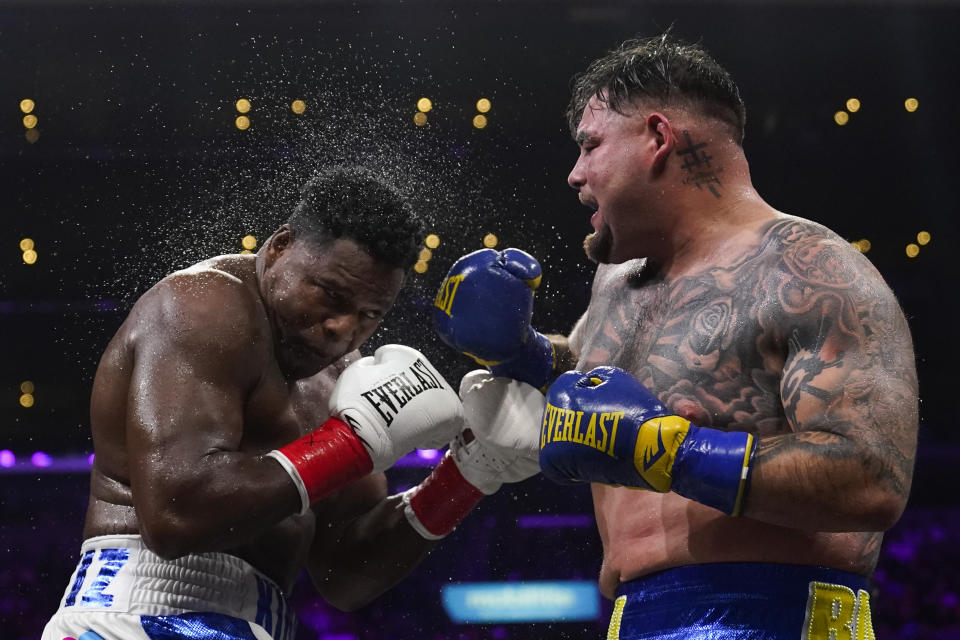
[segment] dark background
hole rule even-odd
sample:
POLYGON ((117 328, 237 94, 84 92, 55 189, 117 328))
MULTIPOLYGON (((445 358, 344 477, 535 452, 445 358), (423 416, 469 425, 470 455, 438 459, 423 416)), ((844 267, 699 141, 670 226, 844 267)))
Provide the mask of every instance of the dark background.
MULTIPOLYGON (((760 195, 778 209, 826 224, 849 240, 870 239, 869 257, 894 289, 909 319, 917 352, 921 394, 920 445, 912 500, 902 523, 888 537, 878 577, 875 623, 884 637, 960 637, 956 551, 960 545, 953 468, 960 459, 954 407, 956 241, 960 6, 954 2, 451 2, 262 2, 0 2, 0 446, 23 460, 39 449, 60 457, 91 451, 86 404, 97 359, 137 296, 165 274, 214 254, 238 251, 247 232, 262 240, 285 219, 302 183, 320 166, 358 162, 386 174, 413 199, 441 240, 426 274, 415 276, 370 346, 398 340, 421 348, 450 380, 472 367, 432 336, 429 311, 435 288, 456 256, 480 247, 485 233, 535 253, 545 268, 534 321, 542 331, 566 332, 586 307, 592 270, 579 247, 590 223, 565 180, 577 154, 563 119, 570 76, 625 38, 672 28, 680 37, 702 42, 736 79, 748 107, 746 151, 760 195), (39 138, 28 142, 18 104, 24 98, 35 100, 39 138), (237 130, 235 101, 243 96, 252 102, 250 130, 237 130), (493 101, 487 129, 470 125, 480 96, 493 101), (416 100, 425 95, 434 101, 427 127, 415 127, 416 100), (863 104, 842 128, 832 118, 852 96, 863 104), (39 261, 24 265, 18 245, 25 236, 35 240, 39 261), (903 250, 923 229, 933 237, 913 260, 903 250), (34 382, 36 406, 20 407, 20 383, 34 382), (307 101, 303 116, 290 112, 293 99, 307 101), (915 114, 902 106, 909 96, 920 100, 915 114)), ((605 624, 453 628, 439 607, 436 589, 446 580, 594 578, 601 553, 593 528, 518 531, 516 517, 537 512, 590 513, 589 496, 563 497, 537 478, 487 501, 407 582, 355 616, 336 615, 314 600, 305 584, 298 591, 304 638, 525 637, 600 637, 605 624)), ((76 558, 87 483, 84 473, 32 473, 19 468, 2 473, 0 615, 12 625, 0 637, 33 638, 56 605, 76 558)), ((393 486, 416 483, 427 469, 393 471, 393 486)))

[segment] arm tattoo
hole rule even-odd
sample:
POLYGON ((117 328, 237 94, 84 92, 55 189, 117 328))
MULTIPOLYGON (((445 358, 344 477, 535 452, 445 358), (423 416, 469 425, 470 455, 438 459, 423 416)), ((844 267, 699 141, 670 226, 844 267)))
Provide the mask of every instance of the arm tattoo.
MULTIPOLYGON (((759 238, 728 266, 717 267, 669 281, 635 275, 643 263, 608 268, 599 279, 583 331, 584 340, 578 368, 585 370, 604 363, 630 370, 672 410, 704 427, 749 430, 761 436, 757 460, 759 465, 795 450, 826 460, 848 462, 870 479, 903 496, 910 488, 917 420, 917 381, 909 328, 892 294, 867 260, 829 230, 802 219, 777 219, 761 231, 759 238)), ((707 167, 710 159, 688 139, 689 171, 707 167)))

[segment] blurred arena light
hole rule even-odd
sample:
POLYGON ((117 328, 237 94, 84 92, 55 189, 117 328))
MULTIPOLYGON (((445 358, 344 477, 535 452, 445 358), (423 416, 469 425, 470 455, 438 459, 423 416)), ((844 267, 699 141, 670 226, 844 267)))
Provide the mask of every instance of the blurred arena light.
POLYGON ((919 104, 918 100, 915 98, 909 98, 905 100, 904 104, 905 110, 912 113, 918 110, 919 104))
POLYGON ((841 110, 834 113, 834 120, 837 125, 842 126, 846 125, 849 121, 849 114, 845 111, 841 110))
POLYGON ((30 114, 35 107, 35 102, 31 99, 28 98, 21 100, 19 107, 24 114, 30 114))
POLYGON ((920 231, 917 235, 917 243, 921 246, 925 246, 930 242, 931 238, 931 234, 926 231, 920 231))
POLYGON ((490 100, 486 98, 482 98, 477 101, 476 106, 477 111, 481 113, 486 113, 490 111, 492 105, 490 100))
POLYGON ((488 124, 487 117, 481 114, 477 114, 473 119, 472 124, 477 129, 484 129, 488 124))
POLYGON ((434 234, 430 234, 426 236, 424 242, 425 246, 431 249, 436 249, 440 243, 440 239, 438 235, 434 234))
POLYGON ((600 601, 598 589, 594 581, 539 581, 535 582, 484 582, 449 584, 442 587, 441 596, 444 609, 454 623, 513 623, 536 622, 564 622, 596 619, 600 614, 600 601))
POLYGON ((498 236, 492 233, 487 233, 483 238, 482 242, 484 247, 489 248, 493 248, 497 246, 499 242, 498 236))
POLYGON ((432 108, 432 102, 429 98, 425 97, 421 97, 417 102, 417 108, 420 113, 425 113, 429 112, 432 108))
POLYGON ((426 113, 419 111, 413 117, 414 122, 419 128, 427 124, 428 120, 426 113))
POLYGON ((291 104, 291 109, 294 114, 300 115, 304 113, 306 109, 306 104, 303 100, 294 100, 291 104))
POLYGON ((851 113, 855 113, 859 111, 861 104, 860 100, 856 98, 850 98, 845 102, 847 111, 851 113))

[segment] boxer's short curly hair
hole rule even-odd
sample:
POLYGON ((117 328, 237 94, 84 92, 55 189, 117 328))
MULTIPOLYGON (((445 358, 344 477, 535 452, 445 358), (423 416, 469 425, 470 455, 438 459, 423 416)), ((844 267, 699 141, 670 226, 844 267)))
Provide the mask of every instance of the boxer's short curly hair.
POLYGON ((732 138, 742 146, 746 117, 744 104, 737 87, 727 71, 718 64, 701 45, 686 43, 672 36, 669 31, 651 38, 636 38, 628 40, 612 51, 591 63, 585 72, 575 75, 571 83, 572 95, 566 113, 571 132, 575 133, 584 110, 591 98, 595 97, 617 113, 624 114, 636 102, 648 99, 662 104, 697 108, 704 116, 720 121, 729 126, 732 138))
POLYGON ((393 185, 366 169, 354 166, 335 166, 319 172, 302 188, 300 201, 287 221, 295 238, 301 238, 323 245, 341 238, 353 240, 378 261, 391 266, 406 269, 413 265, 416 260, 423 237, 423 225, 409 202, 393 185))

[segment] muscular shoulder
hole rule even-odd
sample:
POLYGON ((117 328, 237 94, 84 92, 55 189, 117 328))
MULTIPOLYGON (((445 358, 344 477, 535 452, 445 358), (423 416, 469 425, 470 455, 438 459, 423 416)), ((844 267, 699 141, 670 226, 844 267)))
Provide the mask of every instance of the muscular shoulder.
POLYGON ((852 337, 861 335, 865 329, 862 322, 878 315, 892 321, 901 315, 893 294, 875 267, 848 242, 826 227, 802 218, 783 216, 769 226, 764 233, 755 262, 756 276, 766 308, 787 333, 806 330, 823 331, 826 324, 835 324, 829 330, 837 330, 852 337))
POLYGON ((207 261, 169 275, 144 294, 131 311, 131 337, 135 343, 160 339, 164 342, 197 347, 214 346, 228 350, 235 348, 248 349, 266 336, 265 315, 253 283, 243 278, 243 274, 220 269, 215 261, 207 261))

